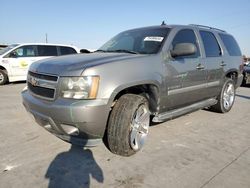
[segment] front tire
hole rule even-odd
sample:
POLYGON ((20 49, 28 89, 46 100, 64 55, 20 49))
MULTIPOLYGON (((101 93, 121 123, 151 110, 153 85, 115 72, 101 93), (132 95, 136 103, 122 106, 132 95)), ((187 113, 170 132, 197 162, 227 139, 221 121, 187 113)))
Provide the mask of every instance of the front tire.
POLYGON ((0 85, 4 85, 8 80, 8 77, 5 71, 0 69, 0 85))
POLYGON ((211 109, 217 112, 221 113, 225 113, 230 111, 234 103, 235 97, 235 85, 233 80, 228 78, 226 81, 225 81, 219 96, 218 95, 218 100, 217 104, 211 107, 211 109))
POLYGON ((119 155, 126 156, 130 156, 134 154, 140 150, 143 146, 148 134, 148 132, 150 121, 150 114, 148 106, 148 102, 145 97, 139 95, 131 94, 125 94, 119 98, 114 107, 110 115, 107 130, 107 136, 108 146, 111 152, 119 155))

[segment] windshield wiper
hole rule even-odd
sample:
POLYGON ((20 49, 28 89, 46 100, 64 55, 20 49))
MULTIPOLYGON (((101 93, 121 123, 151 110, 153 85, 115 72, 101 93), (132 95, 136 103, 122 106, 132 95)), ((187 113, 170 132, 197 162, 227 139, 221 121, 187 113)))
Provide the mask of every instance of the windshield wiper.
POLYGON ((134 51, 122 49, 117 49, 119 50, 106 51, 109 52, 113 52, 124 53, 122 52, 126 53, 137 54, 139 53, 134 51))
POLYGON ((121 53, 125 52, 124 53, 139 54, 138 52, 127 50, 123 49, 120 49, 116 50, 97 50, 93 52, 98 52, 111 53, 114 52, 121 53))

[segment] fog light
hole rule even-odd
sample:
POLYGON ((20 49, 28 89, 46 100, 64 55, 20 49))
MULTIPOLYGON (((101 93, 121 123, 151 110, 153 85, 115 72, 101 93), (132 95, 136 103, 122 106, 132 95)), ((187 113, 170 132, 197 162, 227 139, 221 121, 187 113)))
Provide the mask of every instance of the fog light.
POLYGON ((79 129, 71 125, 61 124, 62 129, 69 135, 75 135, 73 136, 79 135, 79 129))
POLYGON ((48 124, 44 126, 45 129, 49 131, 52 130, 52 126, 49 124, 48 124))
POLYGON ((29 89, 27 88, 29 87, 25 86, 22 91, 23 92, 27 90, 29 89))

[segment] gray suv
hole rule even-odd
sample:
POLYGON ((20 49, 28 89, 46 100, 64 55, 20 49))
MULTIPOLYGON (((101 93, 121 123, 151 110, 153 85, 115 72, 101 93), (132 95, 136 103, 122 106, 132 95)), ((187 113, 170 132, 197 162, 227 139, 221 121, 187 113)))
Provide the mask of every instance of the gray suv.
POLYGON ((242 55, 239 47, 233 36, 224 31, 206 26, 194 25, 162 25, 140 28, 126 31, 119 34, 106 43, 98 50, 92 53, 67 56, 38 61, 30 66, 27 79, 27 87, 22 93, 23 103, 26 108, 34 117, 37 123, 58 137, 73 144, 84 146, 92 146, 104 140, 111 152, 124 156, 130 156, 141 149, 148 134, 150 122, 162 122, 193 111, 207 107, 212 110, 223 113, 229 112, 233 105, 235 97, 235 89, 242 83, 242 55))

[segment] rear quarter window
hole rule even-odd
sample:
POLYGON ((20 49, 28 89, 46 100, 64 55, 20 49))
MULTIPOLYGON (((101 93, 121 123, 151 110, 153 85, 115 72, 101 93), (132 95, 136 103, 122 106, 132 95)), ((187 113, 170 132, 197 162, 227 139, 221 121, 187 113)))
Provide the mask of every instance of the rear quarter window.
POLYGON ((60 54, 63 55, 73 54, 77 53, 75 49, 70 47, 59 47, 60 51, 60 54))
POLYGON ((219 34, 219 35, 223 42, 225 47, 227 50, 230 56, 239 56, 243 55, 241 53, 241 51, 238 44, 234 38, 230 35, 224 34, 219 34))

